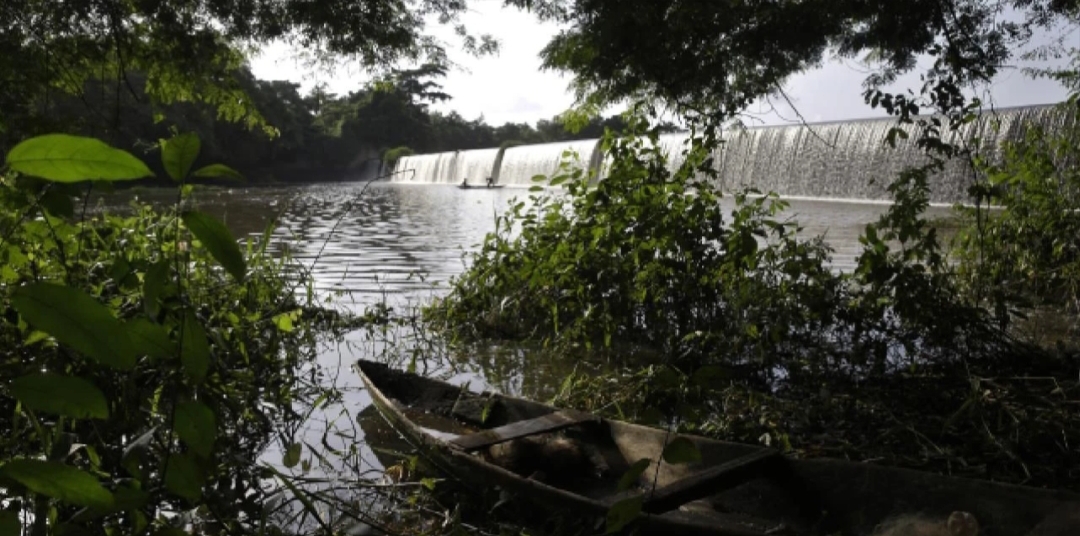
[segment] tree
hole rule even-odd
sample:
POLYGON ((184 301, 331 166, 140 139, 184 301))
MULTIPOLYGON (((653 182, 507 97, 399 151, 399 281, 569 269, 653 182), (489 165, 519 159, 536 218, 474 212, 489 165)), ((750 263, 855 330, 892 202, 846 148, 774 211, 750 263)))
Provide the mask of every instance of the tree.
POLYGON ((59 94, 84 97, 87 81, 107 82, 114 102, 105 110, 120 114, 120 93, 140 94, 157 108, 180 100, 212 104, 221 119, 244 122, 248 127, 266 125, 255 104, 231 74, 243 66, 242 46, 279 39, 287 39, 319 54, 346 56, 372 68, 385 69, 403 60, 446 64, 444 44, 425 32, 425 20, 432 15, 441 23, 455 25, 467 48, 482 53, 496 48, 491 38, 471 36, 456 22, 467 6, 460 0, 319 0, 99 0, 92 2, 46 2, 14 0, 0 3, 0 83, 5 89, 0 99, 7 114, 0 124, 6 135, 0 146, 55 125, 44 125, 50 105, 59 94), (144 78, 134 81, 133 72, 144 78))
POLYGON ((866 79, 867 88, 874 89, 915 68, 918 57, 928 54, 936 59, 925 74, 930 106, 955 107, 957 90, 973 82, 989 80, 1038 29, 1050 28, 1061 21, 1080 22, 1080 3, 1076 0, 913 0, 899 3, 889 0, 809 0, 797 2, 771 2, 734 0, 665 2, 638 0, 611 2, 600 0, 506 0, 510 4, 536 11, 541 17, 558 20, 570 26, 554 38, 542 52, 545 67, 573 73, 579 98, 596 103, 613 103, 624 99, 657 98, 686 112, 729 117, 754 100, 777 90, 789 76, 819 64, 830 51, 844 57, 862 57, 877 67, 866 79), (1022 19, 1014 23, 1002 18, 1008 8, 1020 12, 1022 19))

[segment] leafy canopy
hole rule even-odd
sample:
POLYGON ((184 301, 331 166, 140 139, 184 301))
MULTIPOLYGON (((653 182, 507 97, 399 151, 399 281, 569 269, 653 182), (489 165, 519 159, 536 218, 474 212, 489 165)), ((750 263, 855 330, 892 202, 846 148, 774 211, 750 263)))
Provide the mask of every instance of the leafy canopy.
POLYGON ((734 0, 662 2, 639 0, 608 2, 601 0, 506 0, 510 4, 536 11, 539 16, 568 24, 542 51, 545 67, 573 73, 579 98, 605 103, 644 97, 661 99, 686 111, 725 115, 738 112, 755 99, 777 91, 789 76, 820 64, 828 53, 864 59, 875 68, 865 81, 873 89, 914 68, 921 55, 932 55, 936 60, 926 73, 927 82, 944 87, 961 87, 970 81, 989 80, 1039 28, 1050 28, 1059 21, 1080 21, 1080 3, 1075 0, 1011 0, 1003 3, 980 0, 916 0, 897 2, 886 0, 810 0, 795 2, 767 2, 734 0))

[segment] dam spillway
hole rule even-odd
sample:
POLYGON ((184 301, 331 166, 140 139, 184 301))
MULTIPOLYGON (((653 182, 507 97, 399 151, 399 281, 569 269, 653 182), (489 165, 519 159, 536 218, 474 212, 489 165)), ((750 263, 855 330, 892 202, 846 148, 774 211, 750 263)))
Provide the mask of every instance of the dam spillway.
MULTIPOLYGON (((890 200, 887 187, 902 170, 928 162, 928 157, 917 147, 915 129, 908 127, 909 138, 896 137, 894 148, 885 142, 889 130, 899 125, 893 117, 854 121, 728 129, 723 132, 723 142, 713 155, 720 188, 728 193, 749 187, 790 197, 872 200, 890 200)), ((459 183, 465 178, 479 184, 490 176, 503 185, 530 186, 534 175, 553 175, 566 154, 575 154, 578 165, 602 177, 608 168, 597 139, 498 148, 409 156, 398 161, 394 182, 459 183)), ((1003 142, 1022 139, 1028 126, 1037 125, 1052 129, 1060 117, 1053 106, 1030 106, 984 113, 957 131, 946 135, 949 141, 964 145, 980 139, 984 158, 995 159, 1003 142)), ((954 159, 930 179, 932 203, 953 203, 967 200, 967 190, 976 175, 964 159, 954 159)), ((658 144, 669 156, 668 168, 674 171, 682 161, 688 133, 674 133, 659 136, 658 144)))

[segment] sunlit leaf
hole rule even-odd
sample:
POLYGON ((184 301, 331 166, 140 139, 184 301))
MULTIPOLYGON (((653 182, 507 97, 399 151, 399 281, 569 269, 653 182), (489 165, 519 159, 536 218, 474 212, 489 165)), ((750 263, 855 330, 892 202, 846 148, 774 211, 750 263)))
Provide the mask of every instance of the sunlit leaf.
POLYGON ((176 495, 194 502, 198 501, 202 495, 202 488, 205 481, 205 477, 202 470, 193 458, 184 454, 171 454, 167 462, 165 476, 165 486, 167 490, 176 495))
POLYGON ((205 330, 193 312, 189 310, 185 314, 182 328, 181 347, 181 363, 185 372, 194 383, 199 384, 204 381, 209 369, 210 359, 210 350, 205 330))
POLYGON ((294 328, 293 320, 297 315, 297 311, 289 311, 291 312, 282 313, 274 316, 272 319, 278 330, 287 333, 292 332, 294 328))
POLYGON ((685 437, 677 437, 664 448, 662 457, 667 463, 672 464, 694 463, 701 461, 701 453, 695 444, 689 439, 685 437))
POLYGON ((617 489, 620 491, 624 491, 630 489, 638 480, 644 472, 651 465, 651 460, 644 458, 637 461, 626 470, 620 479, 617 485, 617 489))
POLYGON ((162 163, 166 171, 172 179, 179 182, 184 180, 187 176, 200 151, 201 141, 195 133, 185 133, 177 135, 162 143, 162 163))
POLYGON ((174 420, 174 429, 180 438, 190 447, 192 451, 206 459, 212 454, 213 446, 217 436, 217 429, 216 416, 210 408, 200 402, 192 401, 178 404, 176 408, 174 420))
POLYGON ((282 461, 283 465, 288 468, 294 467, 299 463, 302 452, 302 445, 299 443, 292 443, 287 448, 282 461))
POLYGON ((72 505, 100 508, 110 508, 113 503, 113 496, 95 477, 77 468, 54 461, 19 459, 6 462, 0 469, 0 474, 18 482, 33 492, 53 498, 72 505))
POLYGON ((130 180, 154 175, 141 160, 124 151, 113 148, 99 140, 63 134, 50 134, 29 139, 15 146, 7 155, 7 163, 10 168, 24 174, 59 182, 76 182, 86 180, 130 180))
POLYGON ((640 496, 636 496, 619 501, 612 505, 608 511, 606 519, 606 532, 609 534, 619 532, 635 519, 640 514, 644 500, 640 496))
POLYGON ((192 176, 204 178, 216 178, 240 181, 244 180, 243 175, 237 171, 223 164, 212 164, 201 168, 193 172, 192 176))
POLYGON ((158 359, 168 359, 177 356, 177 346, 170 338, 168 332, 164 326, 144 318, 140 318, 125 323, 125 328, 129 335, 133 350, 137 355, 146 355, 158 359))
POLYGON ((122 323, 114 317, 110 310, 90 296, 75 288, 48 283, 37 283, 16 289, 11 298, 14 307, 29 323, 53 336, 60 342, 101 363, 117 369, 126 370, 134 366, 136 358, 122 323))
POLYGON ((207 214, 195 211, 187 211, 182 214, 183 221, 188 228, 219 263, 238 281, 243 281, 246 271, 246 264, 238 244, 226 226, 220 221, 207 214))
POLYGON ((422 478, 420 482, 422 486, 430 491, 434 491, 436 487, 437 481, 435 478, 425 477, 427 478, 422 478))
POLYGON ((90 418, 107 419, 109 415, 108 403, 103 393, 94 385, 85 379, 51 373, 40 373, 19 377, 12 382, 10 388, 16 399, 30 409, 75 418, 90 418))

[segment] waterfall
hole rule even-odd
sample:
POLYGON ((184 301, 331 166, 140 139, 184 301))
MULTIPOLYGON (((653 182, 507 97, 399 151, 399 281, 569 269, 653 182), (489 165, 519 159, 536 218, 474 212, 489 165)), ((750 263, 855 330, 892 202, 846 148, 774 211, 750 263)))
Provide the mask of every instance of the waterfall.
POLYGON ((488 177, 494 177, 496 160, 500 151, 497 147, 490 149, 485 149, 462 151, 458 154, 456 165, 456 171, 458 175, 453 182, 459 183, 466 178, 469 184, 480 185, 485 184, 488 177))
MULTIPOLYGON (((896 137, 895 148, 885 142, 888 131, 898 125, 893 117, 855 121, 731 129, 723 133, 724 142, 713 156, 720 186, 726 193, 750 186, 762 192, 774 191, 783 196, 867 200, 889 200, 887 187, 904 169, 927 162, 927 157, 916 145, 917 131, 908 125, 909 138, 896 137)), ((535 175, 554 175, 566 151, 577 153, 578 165, 605 176, 610 160, 600 153, 598 139, 498 148, 410 156, 400 159, 395 168, 394 182, 457 184, 466 178, 472 183, 480 184, 490 175, 503 185, 530 186, 535 175)), ((981 154, 991 159, 998 158, 1002 141, 1022 139, 1029 125, 1037 124, 1052 130, 1062 117, 1050 106, 1030 106, 985 113, 956 133, 948 134, 949 142, 967 144, 979 137, 983 147, 981 154)), ((966 160, 954 159, 930 179, 932 203, 964 202, 974 174, 966 160)), ((669 155, 668 168, 673 171, 683 162, 688 133, 659 135, 658 146, 669 155)))
POLYGON ((458 152, 445 152, 439 153, 407 156, 400 158, 395 166, 391 181, 397 183, 453 183, 460 182, 455 167, 458 152))
MULTIPOLYGON (((897 137, 895 147, 890 147, 885 141, 888 131, 897 125, 894 118, 732 130, 725 133, 724 142, 715 157, 724 190, 731 191, 750 186, 763 192, 774 191, 783 196, 798 197, 885 200, 890 198, 886 187, 903 170, 929 161, 916 144, 917 131, 908 127, 909 138, 897 137)), ((1056 116, 1052 107, 1040 106, 1007 109, 983 115, 947 137, 950 142, 969 146, 976 137, 981 140, 984 156, 996 158, 1002 141, 1020 139, 1028 125, 1035 124, 1051 127, 1056 116)), ((974 172, 965 160, 955 159, 947 163, 944 170, 931 177, 931 201, 939 203, 952 203, 966 200, 968 187, 974 178, 974 172)))
POLYGON ((504 152, 498 173, 499 184, 526 186, 533 185, 532 178, 537 175, 551 176, 556 173, 563 158, 564 153, 568 151, 577 154, 576 161, 581 167, 591 170, 596 170, 599 157, 598 150, 598 139, 561 142, 507 148, 504 152))

